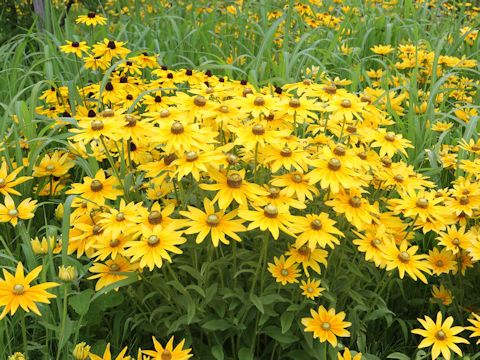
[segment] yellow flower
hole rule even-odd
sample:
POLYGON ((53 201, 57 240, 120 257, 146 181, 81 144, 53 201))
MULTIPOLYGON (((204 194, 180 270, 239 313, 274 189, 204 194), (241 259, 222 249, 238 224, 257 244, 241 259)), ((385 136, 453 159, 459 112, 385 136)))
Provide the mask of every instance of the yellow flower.
POLYGON ((65 53, 74 53, 77 57, 81 58, 82 56, 82 52, 88 52, 89 48, 90 47, 86 45, 86 41, 81 42, 73 41, 73 42, 66 40, 67 44, 60 47, 60 50, 65 53))
POLYGON ((418 277, 422 282, 427 283, 427 280, 423 272, 430 273, 430 267, 428 262, 426 261, 427 255, 423 254, 415 254, 419 246, 412 246, 408 247, 408 243, 405 239, 398 248, 394 241, 390 241, 383 245, 382 250, 384 253, 386 264, 386 270, 389 271, 398 268, 400 278, 403 279, 405 272, 416 281, 418 277))
POLYGON ((81 15, 76 19, 76 23, 83 23, 88 26, 104 25, 106 22, 107 18, 104 17, 91 11, 86 15, 81 15))
POLYGON ((300 276, 300 271, 292 258, 285 260, 284 256, 283 254, 280 258, 274 257, 274 263, 268 263, 268 271, 275 277, 277 282, 281 282, 283 286, 287 283, 295 283, 299 281, 296 278, 300 276))
POLYGON ((23 168, 23 165, 17 168, 8 175, 7 169, 7 165, 6 161, 3 161, 0 170, 0 194, 7 195, 8 193, 16 195, 21 195, 21 193, 12 188, 17 185, 22 183, 32 178, 33 177, 27 176, 23 176, 16 178, 18 174, 23 168))
POLYGON ((417 319, 425 329, 415 329, 411 332, 425 337, 418 346, 418 348, 422 348, 432 346, 432 350, 431 355, 433 360, 437 358, 441 354, 446 360, 450 360, 452 350, 459 355, 462 356, 460 348, 455 344, 460 343, 470 344, 467 340, 457 336, 456 335, 464 330, 464 328, 460 326, 452 327, 454 319, 451 316, 447 318, 442 323, 442 313, 438 311, 435 323, 430 317, 425 316, 425 319, 417 319))
MULTIPOLYGON (((110 343, 108 343, 106 348, 102 357, 100 357, 94 354, 90 353, 89 355, 91 360, 112 360, 112 358, 110 348, 110 343)), ((126 350, 127 352, 127 347, 125 347, 119 354, 115 359, 116 360, 130 360, 130 356, 125 356, 126 350)))
POLYGON ((109 40, 105 38, 103 42, 104 43, 100 42, 94 45, 93 46, 93 52, 96 57, 103 57, 106 61, 110 61, 114 58, 119 58, 120 56, 123 60, 129 52, 131 51, 123 47, 127 42, 120 42, 109 40))
POLYGON ((320 342, 328 341, 334 348, 337 344, 337 337, 346 337, 350 336, 350 332, 344 328, 351 326, 351 323, 343 321, 345 317, 345 313, 343 312, 336 314, 334 308, 329 309, 328 312, 323 306, 319 306, 318 312, 312 309, 310 311, 313 318, 302 318, 302 323, 305 327, 305 332, 313 332, 313 338, 319 338, 320 342))
POLYGON ((186 360, 193 356, 193 354, 190 354, 191 350, 190 348, 186 349, 182 349, 186 340, 184 338, 174 349, 173 345, 174 337, 172 336, 167 343, 165 347, 160 344, 154 336, 153 341, 155 350, 144 350, 143 353, 150 356, 154 357, 154 359, 169 360, 186 360))
POLYGON ((42 265, 36 268, 25 277, 24 272, 23 263, 19 262, 14 276, 12 275, 4 269, 3 270, 4 279, 0 279, 0 305, 4 307, 3 311, 0 316, 0 320, 2 319, 10 312, 11 315, 15 314, 19 306, 26 312, 32 311, 41 317, 41 314, 35 302, 50 304, 49 298, 55 298, 56 296, 47 292, 46 289, 47 289, 59 286, 59 284, 52 282, 47 282, 37 285, 30 286, 30 283, 38 276, 42 269, 42 265))
POLYGON ((309 279, 305 282, 303 279, 299 288, 303 290, 302 295, 304 295, 308 298, 314 300, 316 296, 317 297, 321 295, 321 292, 326 289, 320 287, 321 280, 311 280, 309 279))
MULTIPOLYGON (((467 319, 473 326, 466 327, 467 330, 472 331, 472 335, 471 333, 470 337, 480 337, 480 317, 478 314, 474 313, 472 313, 472 314, 475 319, 467 319)), ((478 344, 480 343, 480 339, 475 343, 478 344)))
POLYGON ((438 287, 434 285, 432 289, 432 295, 433 297, 429 300, 433 303, 437 303, 437 299, 441 300, 441 303, 446 306, 450 305, 451 304, 454 297, 452 295, 450 291, 446 289, 443 285, 440 285, 440 287, 438 287))
POLYGON ((390 53, 394 51, 394 48, 391 47, 391 45, 375 45, 374 47, 370 48, 371 51, 378 55, 385 55, 390 53))
POLYGON ((90 346, 85 343, 86 342, 82 342, 78 344, 77 344, 74 349, 73 352, 73 356, 75 360, 85 360, 89 356, 90 350, 90 346))
POLYGON ((0 204, 0 222, 11 222, 13 226, 16 226, 18 219, 28 220, 34 217, 34 210, 36 206, 37 200, 31 200, 30 198, 24 199, 16 208, 14 201, 9 195, 5 195, 5 205, 0 204))
POLYGON ((255 228, 260 228, 261 231, 269 230, 275 240, 279 238, 279 229, 292 236, 293 235, 288 228, 292 226, 292 222, 293 218, 288 211, 288 207, 284 206, 279 207, 269 204, 262 208, 253 206, 255 210, 239 210, 239 217, 252 222, 248 226, 248 230, 251 230, 255 228))
POLYGON ((337 353, 338 360, 361 360, 362 358, 362 353, 357 353, 352 359, 352 356, 350 350, 347 348, 345 348, 343 355, 339 353, 337 353))
POLYGON ((25 360, 25 358, 24 354, 19 352, 15 352, 14 354, 8 357, 8 360, 25 360))
POLYGON ((31 245, 34 253, 37 254, 48 254, 49 251, 55 253, 53 254, 57 254, 60 253, 61 249, 61 240, 58 244, 54 236, 49 236, 47 241, 46 237, 42 237, 41 242, 36 236, 35 239, 31 239, 31 245))
POLYGON ((303 217, 298 216, 293 219, 290 230, 296 234, 297 234, 296 239, 295 246, 299 248, 308 242, 308 247, 312 250, 319 246, 323 248, 327 246, 334 248, 334 244, 339 244, 339 239, 335 236, 342 237, 345 235, 335 227, 336 222, 328 217, 328 213, 322 213, 318 214, 308 214, 303 217))
POLYGON ((93 273, 95 274, 87 278, 90 280, 93 279, 99 279, 95 286, 95 290, 98 291, 104 287, 119 281, 128 277, 122 273, 132 272, 138 270, 138 264, 134 263, 130 263, 127 259, 121 256, 117 256, 115 260, 107 260, 105 264, 99 263, 95 263, 89 268, 89 272, 93 273))
POLYGON ((32 175, 35 177, 52 176, 56 177, 60 177, 66 174, 70 168, 74 167, 75 163, 69 159, 69 153, 66 152, 62 154, 58 151, 54 151, 52 155, 46 154, 42 159, 39 164, 33 167, 33 171, 32 175))

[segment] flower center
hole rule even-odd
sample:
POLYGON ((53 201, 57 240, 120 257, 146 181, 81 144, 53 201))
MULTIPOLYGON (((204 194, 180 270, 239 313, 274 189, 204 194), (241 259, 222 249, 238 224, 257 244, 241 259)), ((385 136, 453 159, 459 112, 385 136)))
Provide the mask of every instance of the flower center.
POLYGON ((79 42, 75 41, 74 40, 71 44, 72 47, 77 47, 75 48, 79 47, 79 42))
POLYGON ((269 198, 275 199, 279 197, 280 191, 280 189, 276 187, 271 187, 268 189, 269 193, 269 198))
POLYGON ((162 221, 162 216, 161 212, 153 210, 148 216, 148 222, 152 225, 156 225, 161 223, 162 221))
POLYGON ((342 100, 340 105, 344 108, 351 108, 352 104, 351 100, 348 99, 344 99, 342 100))
POLYGON ((384 137, 384 139, 390 142, 394 142, 395 140, 395 134, 391 132, 388 132, 384 137))
POLYGON ((250 88, 244 88, 242 92, 243 97, 245 97, 250 94, 253 94, 253 90, 250 88))
POLYGON ((322 224, 321 220, 317 219, 314 219, 311 223, 310 225, 312 229, 317 230, 321 230, 322 228, 322 224))
POLYGON ((189 162, 193 162, 199 158, 199 157, 198 153, 194 151, 191 151, 186 153, 186 161, 189 162))
POLYGON ((461 197, 459 202, 460 202, 461 205, 467 205, 469 202, 469 198, 468 196, 464 196, 462 197, 461 197))
POLYGON ((301 183, 303 180, 302 176, 299 174, 293 174, 292 177, 293 182, 297 183, 301 183))
POLYGON ((444 262, 441 260, 437 260, 436 262, 436 266, 440 267, 444 266, 444 262))
POLYGON ((255 136, 256 135, 260 136, 265 134, 265 127, 261 124, 257 124, 252 127, 252 132, 255 136))
POLYGON ((98 120, 92 120, 90 126, 91 124, 91 130, 95 131, 99 131, 103 129, 104 128, 104 124, 102 120, 98 120))
POLYGON ((184 127, 180 122, 176 121, 171 125, 171 133, 176 135, 181 134, 184 132, 184 127))
POLYGON ((127 122, 126 126, 129 127, 135 127, 137 123, 135 116, 129 114, 125 116, 125 121, 127 122))
POLYGON ((284 276, 284 277, 289 275, 289 273, 287 269, 282 269, 281 271, 281 275, 284 276))
POLYGON ((303 256, 307 256, 311 254, 309 247, 305 245, 303 245, 298 249, 298 253, 303 256))
POLYGON ((331 327, 330 323, 326 322, 323 322, 321 326, 322 329, 325 330, 329 330, 331 327))
POLYGON ((392 164, 392 160, 388 157, 384 156, 381 160, 382 163, 384 167, 389 168, 390 168, 392 164))
POLYGON ((475 152, 480 151, 480 145, 476 144, 474 144, 471 148, 472 151, 475 152))
POLYGON ((100 225, 94 225, 92 228, 92 234, 95 235, 99 235, 102 231, 102 229, 100 225))
POLYGON ((154 101, 157 103, 161 103, 162 101, 162 97, 160 95, 156 95, 158 96, 155 96, 154 101))
POLYGON ((113 239, 115 240, 111 240, 110 243, 110 247, 117 247, 120 243, 121 242, 117 239, 113 239))
POLYGON ((110 268, 110 271, 116 272, 120 270, 120 266, 118 264, 114 263, 112 264, 111 264, 109 268, 110 268))
POLYGON ((312 287, 308 287, 307 290, 308 293, 312 293, 313 292, 313 288, 312 287))
POLYGON ((377 248, 379 248, 377 247, 381 244, 381 240, 377 238, 373 239, 370 243, 372 247, 377 248))
POLYGON ((425 209, 428 207, 429 203, 427 199, 423 198, 419 198, 416 202, 416 206, 420 208, 425 209))
POLYGON ((153 247, 159 244, 160 240, 157 235, 151 235, 147 240, 148 245, 152 247, 153 247))
POLYGON ((278 215, 278 209, 276 206, 269 204, 264 207, 264 215, 269 218, 276 218, 278 215))
POLYGON ((161 356, 161 360, 170 360, 172 359, 172 355, 170 351, 165 349, 165 351, 164 349, 161 356))
POLYGON ((115 41, 111 40, 108 42, 107 48, 108 47, 109 49, 113 49, 112 50, 116 48, 116 46, 115 41))
POLYGON ((309 79, 304 79, 303 82, 303 84, 308 86, 313 84, 314 83, 313 80, 309 79))
POLYGON ((291 157, 293 152, 292 151, 290 148, 286 147, 282 149, 280 153, 282 157, 291 157))
POLYGON ((256 97, 254 100, 254 105, 257 106, 264 106, 265 104, 265 99, 262 97, 256 97))
POLYGON ((160 116, 161 118, 165 118, 169 116, 170 116, 170 111, 166 109, 162 109, 164 110, 160 111, 160 116))
POLYGON ((201 95, 196 95, 194 98, 194 104, 199 107, 202 107, 206 105, 206 99, 201 95))
POLYGON ((125 216, 123 212, 118 212, 115 218, 116 220, 116 221, 120 222, 125 220, 125 216))
POLYGON ((435 335, 436 339, 437 339, 441 341, 446 339, 446 333, 442 330, 438 330, 440 331, 437 331, 435 335))
POLYGON ((209 216, 208 214, 206 221, 209 226, 213 227, 217 226, 220 222, 220 217, 215 214, 210 214, 209 216))
POLYGON ((208 87, 205 91, 206 94, 212 94, 216 91, 211 87, 208 87))
POLYGON ((20 295, 24 294, 25 289, 23 285, 21 284, 16 284, 15 286, 14 284, 13 290, 12 288, 14 294, 16 295, 20 295))
POLYGON ((345 146, 344 148, 342 145, 338 145, 334 148, 333 152, 335 155, 340 156, 345 156, 346 152, 345 146))
POLYGON ((452 245, 453 244, 457 246, 460 244, 460 240, 458 238, 454 238, 452 241, 452 245))
POLYGON ((341 167, 341 162, 340 160, 336 158, 333 158, 328 161, 328 168, 333 171, 338 171, 341 167))
POLYGON ((18 211, 16 209, 12 209, 8 211, 8 216, 13 217, 19 216, 18 215, 18 211))
POLYGON ((220 112, 224 113, 228 113, 229 112, 229 108, 226 106, 224 105, 219 108, 220 112))
POLYGON ((91 183, 90 187, 91 191, 96 192, 98 192, 102 190, 103 189, 103 185, 102 182, 96 179, 94 179, 91 183))
POLYGON ((326 93, 332 95, 336 93, 337 89, 338 88, 334 85, 329 85, 325 87, 324 90, 326 93))
POLYGON ((6 182, 4 178, 0 178, 0 187, 6 186, 5 185, 6 182))
POLYGON ((89 16, 87 17, 92 19, 95 18, 96 14, 95 12, 88 12, 87 16, 89 16))
POLYGON ((361 153, 360 151, 357 155, 360 159, 365 160, 367 160, 367 153, 363 151, 361 153))
POLYGON ((105 118, 112 117, 114 117, 115 113, 114 110, 110 109, 106 108, 108 109, 106 109, 102 112, 102 116, 105 118))
POLYGON ((398 174, 394 176, 394 180, 397 182, 402 183, 404 181, 404 177, 400 174, 398 174))
POLYGON ((53 165, 48 165, 47 167, 46 165, 46 170, 49 172, 53 172, 55 170, 55 166, 53 165))
POLYGON ((172 154, 165 155, 163 159, 165 165, 169 166, 176 158, 176 156, 173 152, 172 154))
POLYGON ((289 102, 289 106, 293 108, 299 108, 300 106, 301 105, 299 100, 295 98, 291 98, 289 102))
POLYGON ((410 255, 405 251, 403 251, 399 253, 397 257, 401 262, 406 264, 407 263, 410 261, 410 255))
POLYGON ((360 101, 363 102, 367 102, 369 105, 372 101, 372 99, 370 95, 366 94, 365 94, 361 96, 360 101))
POLYGON ((357 132, 357 127, 356 127, 352 125, 348 125, 346 128, 346 131, 349 133, 353 133, 357 132))
POLYGON ((242 178, 240 174, 236 173, 231 173, 227 178, 227 185, 231 188, 240 188, 242 184, 242 178))
POLYGON ((229 153, 229 154, 226 155, 226 160, 230 165, 234 165, 239 162, 239 158, 234 154, 229 153))
POLYGON ((361 197, 357 196, 352 196, 354 197, 350 198, 349 203, 353 208, 358 208, 362 205, 362 201, 361 197))

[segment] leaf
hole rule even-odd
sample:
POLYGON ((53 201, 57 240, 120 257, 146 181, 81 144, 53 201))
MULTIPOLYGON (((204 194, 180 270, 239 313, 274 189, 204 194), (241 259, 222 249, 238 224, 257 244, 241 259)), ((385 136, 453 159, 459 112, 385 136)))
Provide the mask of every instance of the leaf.
POLYGON ((94 292, 90 289, 86 289, 80 293, 72 296, 70 297, 69 302, 70 305, 75 311, 79 316, 84 315, 87 313, 90 306, 91 298, 94 292))
POLYGON ((297 337, 290 333, 291 334, 284 334, 282 333, 280 328, 274 326, 270 326, 266 328, 261 332, 263 333, 277 341, 282 344, 287 344, 285 345, 291 344, 299 340, 298 337, 297 337))
POLYGON ((290 328, 294 318, 294 313, 292 312, 285 312, 280 316, 281 330, 282 334, 285 334, 290 328))
POLYGON ((365 321, 369 321, 378 319, 379 318, 386 317, 386 315, 395 315, 393 312, 386 308, 380 308, 370 313, 366 316, 365 321))
POLYGON ((219 345, 216 345, 212 347, 211 352, 215 359, 218 360, 223 360, 224 358, 223 348, 219 345))
POLYGON ((250 297, 250 299, 257 309, 263 314, 264 312, 264 308, 262 302, 261 302, 259 297, 254 294, 251 294, 250 297))
POLYGON ((245 348, 241 348, 238 353, 239 359, 246 360, 253 360, 253 355, 250 350, 251 349, 245 348))
POLYGON ((402 353, 398 352, 394 352, 394 353, 388 355, 387 358, 391 359, 406 360, 410 360, 410 357, 402 353))
POLYGON ((211 320, 202 325, 203 328, 209 330, 219 330, 223 331, 227 329, 232 327, 232 324, 226 320, 222 319, 219 319, 215 320, 211 320))

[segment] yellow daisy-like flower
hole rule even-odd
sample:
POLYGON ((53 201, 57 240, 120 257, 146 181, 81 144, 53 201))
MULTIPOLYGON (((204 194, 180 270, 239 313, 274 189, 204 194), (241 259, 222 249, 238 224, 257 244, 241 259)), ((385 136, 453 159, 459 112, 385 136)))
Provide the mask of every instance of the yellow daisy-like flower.
POLYGON ((5 205, 0 204, 0 222, 10 222, 14 227, 18 223, 18 219, 28 220, 34 217, 34 210, 36 206, 37 200, 31 200, 31 198, 24 199, 17 207, 12 199, 8 194, 5 198, 5 205))
POLYGON ((190 348, 186 349, 182 349, 186 340, 184 338, 174 349, 173 345, 174 337, 172 336, 167 343, 165 347, 160 344, 154 336, 153 341, 155 350, 144 350, 143 353, 147 355, 151 356, 155 359, 162 360, 186 360, 193 356, 193 354, 190 354, 191 350, 190 348))
POLYGON ((123 273, 133 272, 138 269, 138 263, 132 263, 127 259, 121 256, 117 256, 114 260, 108 259, 105 264, 101 263, 95 263, 89 268, 89 272, 93 273, 95 274, 87 278, 90 280, 95 279, 99 279, 95 286, 95 290, 98 291, 107 286, 114 283, 127 278, 128 276, 123 273))
POLYGON ((376 45, 369 49, 373 52, 378 55, 385 55, 390 53, 394 51, 394 48, 390 45, 376 45))
POLYGON ((334 348, 337 344, 337 337, 346 337, 350 336, 350 332, 344 328, 350 327, 352 323, 343 321, 345 318, 345 314, 343 311, 336 314, 334 308, 329 309, 328 312, 323 306, 319 306, 318 312, 312 309, 310 311, 313 318, 302 318, 302 323, 305 327, 304 331, 309 332, 313 332, 313 338, 319 338, 320 342, 328 341, 334 348))
POLYGON ((333 194, 337 194, 341 188, 349 188, 357 186, 356 176, 353 170, 336 157, 332 157, 329 159, 321 159, 313 160, 312 165, 316 168, 306 175, 311 185, 318 183, 324 189, 330 189, 333 194))
POLYGON ((127 42, 118 42, 113 40, 109 40, 105 38, 103 42, 104 43, 100 42, 94 45, 93 46, 93 52, 96 57, 102 57, 108 61, 112 60, 113 58, 117 58, 121 57, 123 60, 131 51, 123 47, 127 42))
POLYGON ((314 300, 315 298, 316 297, 321 296, 321 292, 326 289, 320 287, 321 280, 313 280, 309 279, 306 281, 302 280, 299 288, 303 290, 302 295, 304 295, 308 298, 314 300))
POLYGON ((76 163, 69 159, 70 154, 66 152, 62 154, 58 151, 54 151, 52 155, 46 154, 42 159, 39 164, 33 167, 33 171, 32 175, 35 177, 52 176, 56 177, 60 177, 66 174, 70 168, 74 168, 75 164, 76 163))
POLYGON ((352 359, 352 356, 350 350, 347 348, 344 349, 343 355, 339 353, 337 353, 338 360, 361 360, 362 358, 362 353, 357 353, 352 359))
POLYGON ((131 257, 130 261, 133 262, 140 260, 139 267, 142 268, 147 267, 152 270, 156 267, 161 268, 163 264, 163 259, 172 262, 172 260, 168 252, 179 254, 184 252, 176 246, 186 242, 186 239, 173 229, 175 228, 171 225, 165 228, 156 227, 152 230, 147 230, 146 227, 140 240, 136 241, 132 241, 127 244, 128 248, 125 252, 125 256, 131 257))
POLYGON ((201 243, 209 233, 211 235, 211 239, 214 246, 218 248, 219 242, 229 245, 229 240, 226 239, 227 236, 241 243, 241 239, 236 233, 248 230, 241 224, 245 221, 241 219, 234 220, 237 214, 236 210, 226 214, 222 211, 215 212, 214 206, 211 201, 206 198, 204 200, 204 206, 205 212, 192 206, 188 206, 188 211, 180 211, 180 215, 184 216, 192 220, 185 221, 184 225, 189 227, 184 232, 187 234, 198 234, 196 238, 196 243, 201 243))
POLYGON ((405 272, 416 281, 418 277, 422 282, 427 283, 427 280, 423 272, 430 273, 430 267, 428 262, 426 261, 427 255, 423 254, 415 254, 418 249, 418 246, 410 246, 406 240, 401 243, 399 249, 393 240, 383 245, 382 250, 383 250, 386 263, 386 270, 389 271, 398 268, 400 278, 403 279, 405 272))
POLYGON ((428 259, 430 266, 432 270, 435 275, 439 275, 443 273, 447 273, 451 271, 455 271, 457 268, 457 262, 455 256, 452 251, 451 251, 443 247, 440 251, 436 247, 429 251, 428 259))
POLYGON ((464 330, 464 328, 460 326, 452 327, 454 319, 451 316, 447 318, 442 323, 442 313, 438 311, 435 323, 430 317, 425 316, 425 319, 417 319, 425 329, 413 329, 412 333, 423 336, 424 338, 418 346, 418 348, 422 348, 432 346, 431 355, 433 360, 437 358, 441 354, 446 360, 450 360, 452 350, 459 355, 462 356, 460 348, 455 344, 460 343, 470 344, 467 340, 455 335, 456 335, 464 330))
POLYGON ((275 277, 277 282, 281 282, 283 286, 289 283, 297 283, 298 281, 296 278, 300 276, 300 270, 297 268, 298 266, 292 258, 286 260, 283 254, 280 258, 274 257, 274 263, 268 263, 268 271, 275 277))
POLYGON ((298 234, 295 243, 296 247, 299 248, 308 242, 308 247, 313 250, 318 246, 324 248, 327 246, 334 248, 335 244, 339 244, 339 239, 336 237, 342 237, 345 235, 335 227, 336 222, 334 220, 330 219, 327 213, 322 213, 318 214, 308 214, 303 217, 297 216, 292 222, 293 224, 290 229, 293 233, 298 234))
MULTIPOLYGON (((94 354, 90 353, 89 354, 91 360, 112 360, 112 357, 110 349, 110 343, 108 343, 106 348, 102 357, 99 356, 94 354)), ((127 351, 127 347, 125 347, 119 354, 115 359, 116 360, 129 360, 132 358, 129 356, 125 356, 125 355, 127 351)))
POLYGON ((94 12, 88 12, 88 14, 86 15, 81 15, 76 19, 76 23, 83 23, 88 26, 104 25, 106 22, 107 18, 104 17, 94 12))
POLYGON ((56 296, 47 292, 47 289, 59 286, 59 284, 52 282, 48 282, 31 286, 30 284, 40 273, 42 269, 42 266, 37 267, 26 276, 24 274, 23 264, 19 262, 14 276, 4 269, 3 270, 4 279, 0 280, 0 306, 4 306, 3 312, 0 315, 0 320, 4 318, 9 312, 12 316, 20 306, 26 312, 32 311, 39 316, 42 316, 35 302, 50 304, 49 298, 55 298, 56 296))
POLYGON ((23 168, 23 166, 18 167, 9 174, 6 161, 3 161, 0 170, 0 194, 7 195, 8 193, 16 195, 21 195, 21 193, 12 188, 17 185, 22 183, 32 178, 31 176, 21 176, 16 178, 18 174, 23 168))
POLYGON ((403 138, 401 134, 396 134, 392 132, 388 132, 383 128, 372 133, 374 141, 371 145, 373 147, 380 147, 379 154, 380 157, 386 156, 391 157, 398 151, 407 156, 405 149, 414 147, 409 140, 403 138))
POLYGON ((429 300, 433 303, 437 303, 437 299, 439 299, 443 305, 447 306, 451 304, 454 297, 452 296, 451 292, 442 285, 439 286, 441 287, 438 287, 434 285, 432 289, 432 298, 429 300))
POLYGON ((115 239, 121 234, 128 235, 133 233, 138 230, 136 225, 139 221, 139 212, 137 208, 138 205, 132 202, 128 204, 126 204, 124 199, 121 199, 119 209, 110 209, 110 212, 99 214, 103 218, 97 222, 103 227, 104 236, 109 236, 113 239, 115 239))
MULTIPOLYGON (((480 315, 476 314, 477 313, 472 313, 472 317, 473 315, 474 319, 467 319, 473 326, 466 327, 467 330, 472 331, 472 335, 471 333, 470 337, 480 337, 480 315)), ((475 343, 478 344, 480 343, 480 339, 475 343)))
POLYGON ((465 226, 460 227, 457 229, 456 225, 451 225, 453 226, 447 227, 447 232, 441 232, 436 240, 439 240, 439 245, 445 246, 449 250, 456 254, 462 249, 466 249, 470 245, 471 241, 474 237, 469 233, 465 231, 465 226))
POLYGON ((67 44, 60 47, 60 50, 65 53, 74 53, 77 57, 81 58, 82 56, 82 52, 88 52, 89 48, 90 47, 86 45, 86 41, 79 42, 75 41, 71 42, 71 41, 66 40, 67 44))
POLYGON ((299 201, 304 202, 306 199, 313 200, 314 196, 319 194, 318 189, 313 185, 309 184, 308 178, 300 172, 293 172, 282 175, 275 176, 271 183, 272 185, 277 186, 283 188, 285 195, 290 197, 295 195, 299 201))
POLYGON ((285 206, 279 207, 269 204, 262 208, 254 207, 255 210, 239 210, 239 217, 252 222, 248 226, 248 230, 251 230, 255 228, 260 228, 261 231, 269 230, 275 240, 278 239, 280 230, 290 235, 294 235, 287 229, 292 226, 292 222, 293 218, 288 211, 288 207, 285 206))

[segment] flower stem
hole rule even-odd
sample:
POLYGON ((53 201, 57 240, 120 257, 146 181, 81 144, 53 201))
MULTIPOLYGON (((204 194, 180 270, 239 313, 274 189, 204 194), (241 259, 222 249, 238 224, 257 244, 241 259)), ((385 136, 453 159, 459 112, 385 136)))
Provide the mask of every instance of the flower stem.
MULTIPOLYGON (((250 294, 253 294, 256 284, 258 276, 260 271, 260 267, 264 268, 264 263, 266 264, 267 253, 268 245, 269 232, 267 229, 265 232, 265 239, 264 239, 262 248, 257 265, 252 284, 250 292, 250 294)), ((261 281, 261 285, 263 288, 263 278, 261 281)))
POLYGON ((23 341, 24 353, 25 359, 28 359, 28 352, 27 337, 25 319, 25 312, 23 311, 21 311, 21 321, 22 337, 23 341))
POLYGON ((64 287, 63 310, 62 319, 61 329, 60 333, 59 342, 56 359, 59 360, 60 358, 61 351, 63 346, 65 325, 67 313, 67 304, 68 290, 68 286, 65 282, 64 287))

